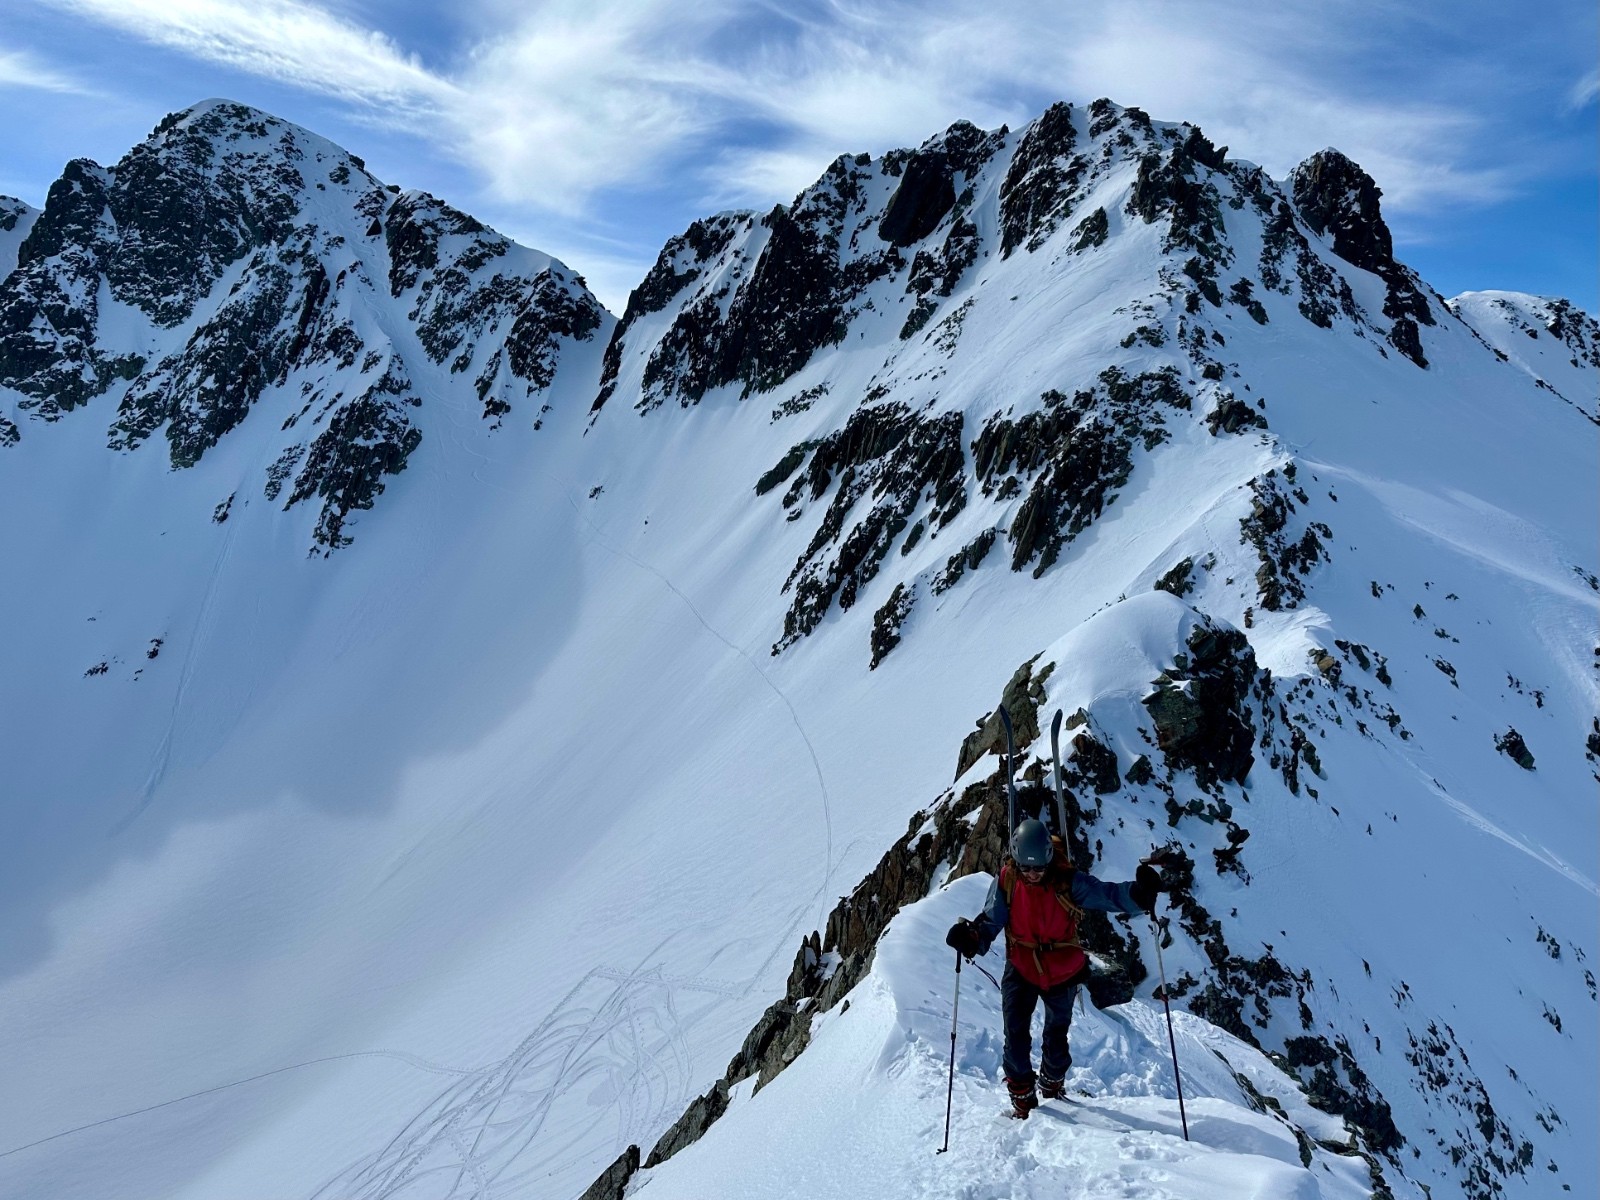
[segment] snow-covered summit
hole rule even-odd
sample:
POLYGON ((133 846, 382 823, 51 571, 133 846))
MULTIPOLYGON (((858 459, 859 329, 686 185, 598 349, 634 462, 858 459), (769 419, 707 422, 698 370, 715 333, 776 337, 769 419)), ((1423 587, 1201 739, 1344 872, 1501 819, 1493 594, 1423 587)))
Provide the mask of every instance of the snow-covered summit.
MULTIPOLYGON (((1057 704, 1082 718, 1083 862, 1130 862, 1121 839, 1179 838, 1196 865, 1181 962, 1188 1009, 1279 1054, 1327 1110, 1343 1114, 1394 1189, 1447 1186, 1490 1197, 1583 1169, 1558 1114, 1595 1108, 1594 1097, 1538 1049, 1569 1006, 1595 1003, 1587 966, 1547 947, 1595 944, 1593 923, 1550 929, 1597 893, 1593 860, 1545 848, 1585 844, 1591 822, 1570 799, 1592 788, 1600 746, 1600 691, 1593 678, 1596 509, 1589 414, 1505 362, 1478 327, 1395 258, 1376 182, 1334 149, 1315 154, 1280 183, 1213 146, 1200 131, 1099 102, 1056 106, 1018 132, 957 125, 914 150, 839 159, 789 206, 698 222, 668 244, 612 335, 591 432, 621 436, 636 421, 660 438, 739 437, 741 451, 707 451, 720 476, 755 458, 740 516, 744 569, 784 611, 767 644, 798 673, 854 644, 879 689, 915 688, 980 651, 1014 669, 1007 704, 1057 704), (1217 624, 1198 651, 1180 631, 1160 665, 1125 651, 1105 616, 1150 608, 1150 589, 1173 594, 1217 624), (1491 926, 1541 990, 1481 979, 1465 946, 1491 926), (1354 948, 1401 913, 1413 927, 1384 965, 1354 948), (1482 865, 1440 880, 1430 846, 1482 865), (1110 692, 1073 686, 1079 663, 1116 681, 1110 692), (1419 872, 1443 907, 1407 901, 1419 872), (1530 723, 1558 749, 1547 776, 1530 723)), ((807 1040, 792 1020, 770 1013, 750 1033, 771 1039, 759 1078, 807 1040)), ((997 730, 992 708, 959 747, 960 784, 972 783, 997 730)), ((1102 947, 1132 977, 1151 967, 1135 938, 1102 947)), ((958 814, 990 829, 964 793, 926 815, 941 830, 958 814)), ((835 911, 814 953, 844 955, 834 936, 863 918, 835 911)), ((793 1010, 848 985, 794 985, 782 1002, 793 1010)), ((978 870, 962 846, 941 841, 931 852, 978 870)), ((861 888, 875 894, 902 868, 883 866, 861 888)), ((1574 353, 1588 396, 1600 373, 1574 353)))
POLYGON ((247 106, 215 99, 170 116, 112 168, 81 160, 69 164, 18 249, 18 265, 0 284, 0 432, 16 443, 31 419, 48 422, 104 398, 85 419, 102 426, 112 449, 135 452, 155 433, 164 433, 172 467, 192 467, 259 406, 278 431, 253 434, 251 456, 266 461, 224 493, 293 505, 311 499, 318 513, 308 540, 325 550, 347 543, 349 515, 370 506, 439 420, 424 410, 430 393, 495 427, 515 408, 536 428, 566 348, 594 341, 609 319, 576 274, 546 255, 525 249, 431 196, 382 185, 356 157, 315 134, 247 106))

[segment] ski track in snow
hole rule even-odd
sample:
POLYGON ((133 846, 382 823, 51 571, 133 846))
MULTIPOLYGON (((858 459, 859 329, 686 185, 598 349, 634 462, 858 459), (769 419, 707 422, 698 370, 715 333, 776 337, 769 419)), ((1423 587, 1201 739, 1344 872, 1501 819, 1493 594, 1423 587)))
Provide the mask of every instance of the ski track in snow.
POLYGON ((382 1058, 395 1060, 433 1074, 472 1075, 479 1073, 486 1068, 457 1068, 435 1063, 403 1051, 387 1050, 369 1050, 321 1057, 287 1065, 147 1106, 70 1128, 0 1152, 0 1159, 79 1133, 283 1074, 320 1065, 365 1058, 382 1058))
MULTIPOLYGON (((637 1138, 673 1114, 692 1075, 693 1058, 670 995, 675 982, 653 970, 626 974, 597 968, 587 972, 536 1028, 505 1058, 448 1087, 381 1151, 329 1181, 313 1194, 316 1200, 377 1200, 398 1195, 419 1179, 453 1168, 456 1179, 440 1196, 488 1200, 501 1182, 514 1188, 527 1177, 501 1178, 542 1132, 557 1101, 598 1072, 626 1082, 615 1107, 625 1136, 637 1138), (580 995, 598 978, 617 984, 593 1007, 579 1004, 580 995), (648 1021, 664 1045, 651 1048, 648 1021), (657 1003, 650 995, 658 989, 665 998, 657 1003), (461 1191, 470 1178, 471 1190, 461 1191)), ((570 1143, 541 1152, 539 1162, 546 1172, 555 1172, 586 1156, 581 1145, 570 1143)))
POLYGON ((1525 840, 1510 833, 1467 804, 1450 795, 1439 782, 1415 763, 1408 763, 1420 778, 1426 781, 1422 787, 1435 796, 1469 826, 1485 834, 1498 839, 1582 888, 1596 898, 1600 898, 1600 885, 1546 849, 1532 845, 1525 840))
MULTIPOLYGON (((446 1169, 430 1161, 440 1156, 454 1160, 455 1179, 443 1195, 487 1200, 506 1169, 542 1134, 555 1103, 600 1070, 627 1080, 615 1105, 624 1140, 638 1141, 660 1131, 681 1106, 694 1077, 693 1058, 672 998, 677 987, 735 999, 747 996, 789 944, 811 905, 796 907, 790 929, 744 983, 599 967, 590 969, 509 1055, 441 1093, 379 1153, 342 1173, 313 1194, 316 1200, 348 1197, 375 1200, 395 1196, 421 1178, 446 1169), (597 1005, 585 1006, 578 1002, 587 987, 602 980, 616 985, 597 1005), (647 1022, 665 1046, 651 1047, 647 1022)), ((599 547, 654 577, 684 605, 703 629, 744 661, 783 704, 805 748, 816 777, 824 825, 824 871, 811 903, 826 895, 837 867, 829 792, 820 759, 794 704, 749 652, 712 625, 692 599, 665 572, 611 542, 577 502, 569 486, 564 496, 599 547)), ((569 1165, 555 1157, 567 1148, 582 1156, 581 1147, 548 1147, 539 1157, 546 1172, 569 1165)))
POLYGON ((164 732, 154 754, 151 768, 132 810, 112 826, 110 833, 114 837, 127 830, 150 806, 170 764, 179 719, 185 697, 195 673, 201 643, 206 637, 210 627, 214 603, 225 568, 230 556, 238 526, 235 524, 224 531, 223 543, 215 559, 193 627, 173 696, 164 732))
POLYGON ((661 570, 609 541, 592 518, 583 512, 571 490, 567 488, 564 492, 575 513, 588 527, 595 543, 608 552, 631 563, 656 578, 681 601, 704 629, 746 663, 785 707, 810 759, 819 789, 825 833, 824 877, 813 897, 813 903, 826 894, 836 869, 830 795, 818 754, 793 703, 748 651, 731 640, 709 622, 691 599, 661 570))

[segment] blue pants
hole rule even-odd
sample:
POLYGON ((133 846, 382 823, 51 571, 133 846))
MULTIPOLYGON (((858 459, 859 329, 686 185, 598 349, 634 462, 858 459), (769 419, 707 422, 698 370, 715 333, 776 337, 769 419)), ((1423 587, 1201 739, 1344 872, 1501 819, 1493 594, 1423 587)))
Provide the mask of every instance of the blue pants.
POLYGON ((1068 982, 1043 990, 1024 977, 1008 960, 1002 978, 1001 988, 1004 1031, 1003 1068, 1007 1079, 1024 1086, 1033 1084, 1031 1021, 1037 1004, 1042 1000, 1044 1005, 1044 1022, 1040 1073, 1048 1079, 1064 1079, 1070 1065, 1069 1030, 1078 983, 1068 982))

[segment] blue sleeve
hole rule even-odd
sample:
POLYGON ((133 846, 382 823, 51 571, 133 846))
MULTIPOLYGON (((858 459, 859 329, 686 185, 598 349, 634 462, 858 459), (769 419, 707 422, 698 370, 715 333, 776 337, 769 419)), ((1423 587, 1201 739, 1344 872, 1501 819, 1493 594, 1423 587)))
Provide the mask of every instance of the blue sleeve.
POLYGON ((1086 909, 1135 915, 1142 914, 1145 910, 1133 901, 1131 894, 1131 882, 1117 883, 1108 883, 1101 881, 1084 871, 1079 870, 1074 873, 1071 891, 1072 900, 1081 907, 1086 909))
POLYGON ((991 884, 983 911, 972 921, 980 936, 979 954, 986 953, 999 933, 1005 928, 1008 918, 1008 906, 1004 895, 999 886, 999 880, 997 876, 991 884))

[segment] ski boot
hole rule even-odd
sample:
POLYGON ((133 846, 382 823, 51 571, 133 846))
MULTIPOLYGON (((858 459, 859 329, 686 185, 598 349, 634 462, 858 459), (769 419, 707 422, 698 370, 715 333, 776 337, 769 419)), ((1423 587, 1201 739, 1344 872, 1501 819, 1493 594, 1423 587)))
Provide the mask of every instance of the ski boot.
POLYGON ((1012 1106, 1008 1114, 1013 1118, 1021 1120, 1027 1119, 1031 1111, 1038 1107, 1039 1099, 1032 1082, 1023 1083, 1008 1078, 1006 1081, 1012 1106))

